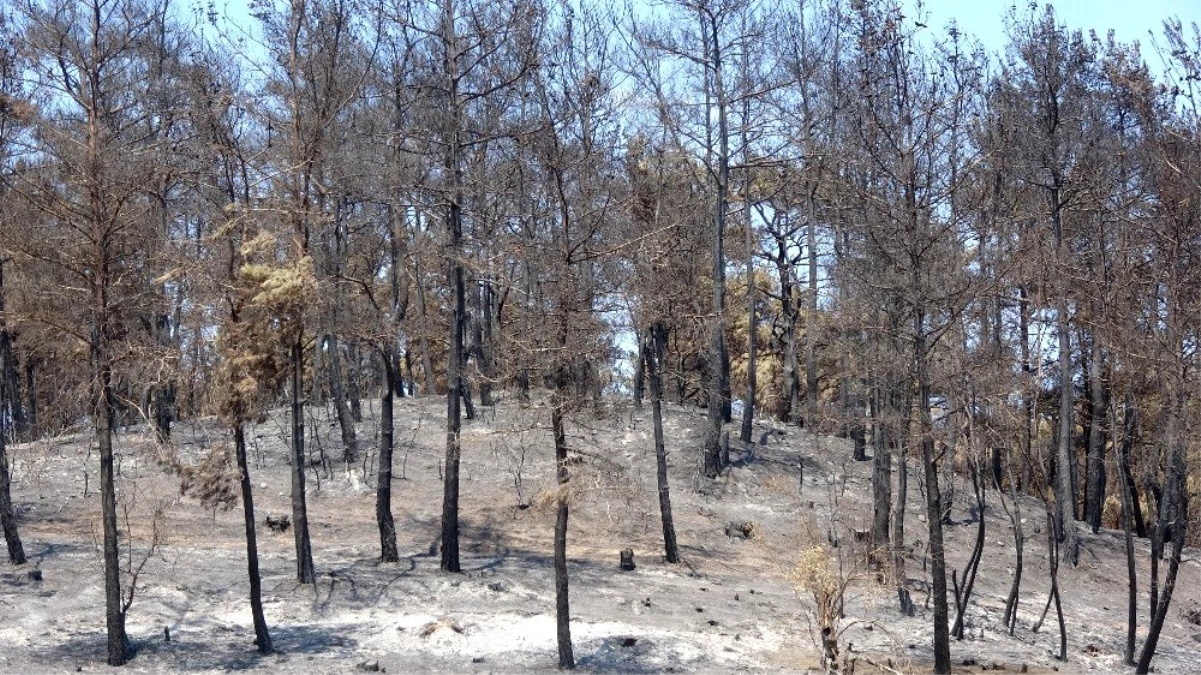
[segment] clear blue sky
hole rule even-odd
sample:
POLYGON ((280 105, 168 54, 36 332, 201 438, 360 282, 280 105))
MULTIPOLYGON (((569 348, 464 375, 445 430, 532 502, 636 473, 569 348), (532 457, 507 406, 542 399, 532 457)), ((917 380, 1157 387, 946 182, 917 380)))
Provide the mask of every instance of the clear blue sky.
MULTIPOLYGON (((1061 22, 1072 29, 1081 29, 1086 33, 1093 28, 1102 39, 1110 28, 1114 29, 1116 38, 1124 43, 1137 40, 1142 44, 1144 58, 1154 65, 1156 58, 1150 48, 1149 29, 1161 37, 1163 19, 1177 15, 1186 25, 1186 34, 1192 33, 1187 27, 1192 22, 1201 23, 1201 0, 1056 0, 1051 2, 1061 22)), ((1028 12, 1029 0, 925 0, 925 8, 928 13, 930 28, 940 32, 952 18, 956 18, 962 30, 973 35, 990 51, 1001 51, 1006 43, 1003 18, 1012 6, 1018 6, 1020 15, 1028 12)), ((916 0, 905 0, 910 8, 917 6, 916 0)), ((1047 5, 1047 0, 1040 0, 1038 6, 1047 5)))

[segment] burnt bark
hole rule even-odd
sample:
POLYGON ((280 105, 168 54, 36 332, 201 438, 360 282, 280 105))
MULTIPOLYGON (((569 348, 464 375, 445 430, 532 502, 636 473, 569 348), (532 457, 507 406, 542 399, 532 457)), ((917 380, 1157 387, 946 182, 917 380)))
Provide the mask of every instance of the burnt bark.
POLYGON ((965 628, 965 616, 984 549, 986 530, 984 482, 978 462, 973 462, 970 470, 976 504, 978 522, 977 533, 972 552, 963 574, 962 588, 952 575, 956 593, 956 604, 957 616, 951 632, 958 639, 963 640, 965 628))
POLYGON ((563 420, 563 403, 560 392, 556 392, 556 399, 552 408, 552 425, 555 444, 557 477, 560 493, 557 506, 556 521, 554 536, 554 557, 556 608, 556 630, 560 669, 573 669, 575 665, 570 628, 569 584, 566 553, 569 510, 568 488, 569 476, 567 465, 567 451, 566 438, 563 420))
POLYGON ((330 334, 326 338, 328 358, 330 388, 339 425, 343 447, 343 461, 350 463, 356 462, 358 455, 358 442, 354 419, 351 413, 346 394, 346 382, 343 364, 343 358, 338 340, 335 335, 330 334))
MULTIPOLYGON (((1169 404, 1164 434, 1164 440, 1169 449, 1168 465, 1165 480, 1164 496, 1159 505, 1159 523, 1157 527, 1161 552, 1164 530, 1170 530, 1172 547, 1162 588, 1154 604, 1147 638, 1140 653, 1135 671, 1140 675, 1148 673, 1164 626, 1176 583, 1186 538, 1188 522, 1188 507, 1186 445, 1179 437, 1179 428, 1183 413, 1183 405, 1179 391, 1168 391, 1169 404)), ((1157 574, 1153 571, 1152 584, 1157 583, 1157 574)), ((1159 552, 1153 552, 1153 556, 1158 556, 1159 552)))
POLYGON ((16 424, 16 412, 20 407, 18 390, 13 387, 16 371, 13 362, 9 332, 5 323, 3 287, 3 260, 0 260, 0 526, 3 530, 10 562, 16 566, 26 563, 26 557, 18 529, 16 516, 11 499, 11 478, 6 448, 6 443, 8 432, 3 423, 6 409, 11 405, 13 423, 16 424))
POLYGON ((934 669, 936 673, 949 673, 951 669, 949 635, 949 611, 947 598, 946 569, 942 523, 942 498, 939 486, 938 464, 933 434, 933 422, 930 411, 931 405, 931 387, 927 370, 929 357, 924 330, 924 316, 919 312, 914 316, 915 336, 915 357, 917 381, 920 441, 925 475, 926 503, 933 596, 933 645, 935 662, 934 669))
MULTIPOLYGON (((26 415, 21 394, 21 386, 18 366, 13 343, 13 335, 5 322, 4 269, 4 260, 0 257, 0 395, 0 419, 4 418, 6 410, 12 425, 10 429, 16 438, 23 435, 27 427, 26 415)), ((4 433, 8 430, 0 428, 0 433, 4 433)))
MULTIPOLYGON (((807 211, 806 236, 806 245, 808 261, 808 294, 806 299, 811 318, 817 316, 818 304, 818 285, 817 281, 818 265, 816 227, 815 196, 818 187, 815 183, 806 193, 807 211)), ((808 424, 815 424, 818 414, 818 379, 816 349, 816 339, 812 324, 806 326, 805 341, 806 400, 808 424)), ((813 127, 807 127, 807 132, 813 127)), ((805 147, 810 147, 808 141, 805 147)))
POLYGON ((292 452, 291 471, 292 489, 291 500, 297 575, 298 581, 303 584, 314 583, 315 579, 307 514, 305 477, 306 461, 304 447, 303 348, 299 335, 291 346, 291 421, 292 431, 291 448, 292 452))
POLYGON ((462 54, 457 36, 454 3, 446 2, 442 10, 442 39, 445 51, 444 59, 449 120, 444 166, 450 185, 447 196, 445 261, 452 306, 452 314, 449 328, 447 362, 447 428, 444 469, 441 541, 441 570, 453 573, 460 573, 460 532, 459 513, 462 408, 466 384, 463 371, 465 363, 466 295, 462 243, 463 230, 462 201, 463 178, 462 155, 464 146, 463 131, 463 103, 459 88, 461 73, 460 61, 462 54))
POLYGON ((897 444, 894 450, 897 456, 897 479, 896 504, 892 517, 892 535, 891 546, 893 570, 898 595, 899 609, 904 616, 914 616, 916 609, 906 583, 906 573, 904 540, 905 534, 905 512, 907 505, 907 489, 908 481, 907 444, 897 444))
MULTIPOLYGON (((1013 635, 1016 629, 1017 614, 1024 563, 1024 535, 1020 501, 1018 500, 1016 484, 1011 461, 1006 464, 1006 470, 1008 475, 1010 499, 1013 505, 1012 509, 1005 505, 1004 496, 998 496, 1001 502, 1010 518, 1014 533, 1015 566, 1013 578, 1007 599, 1003 616, 1003 623, 1006 627, 1009 634, 1013 635)), ((995 484, 999 494, 1002 490, 1002 483, 998 480, 995 484)))
MULTIPOLYGON (((91 349, 98 389, 94 414, 94 423, 100 458, 100 489, 102 510, 108 664, 112 666, 124 665, 128 658, 125 618, 125 610, 122 600, 120 557, 118 537, 116 493, 114 472, 113 425, 115 411, 111 367, 109 361, 107 342, 107 320, 101 318, 94 329, 91 349)), ((107 307, 106 293, 102 286, 96 294, 102 298, 96 303, 101 307, 107 307)))
POLYGON ((1104 462, 1104 449, 1106 442, 1104 431, 1106 407, 1104 385, 1102 378, 1102 361, 1103 355, 1095 333, 1091 341, 1088 374, 1089 421, 1085 494, 1085 519, 1094 534, 1100 529, 1106 486, 1106 474, 1104 462))
POLYGON ((662 418, 663 385, 662 380, 662 368, 666 338, 666 327, 662 324, 657 323, 649 329, 641 351, 647 355, 647 363, 651 389, 655 449, 656 457, 658 493, 666 560, 670 563, 676 563, 680 561, 672 513, 668 477, 668 468, 664 437, 662 418))
POLYGON ((399 558, 396 539, 396 531, 391 509, 394 443, 393 406, 397 375, 393 355, 385 349, 382 358, 385 380, 384 391, 381 402, 380 425, 381 423, 376 496, 376 519, 380 537, 382 562, 398 562, 399 558))
POLYGON ((790 422, 798 422, 800 418, 800 380, 797 347, 796 325, 798 321, 798 308, 794 293, 795 285, 793 281, 792 266, 788 253, 788 243, 783 233, 773 232, 777 253, 773 256, 781 286, 780 300, 781 308, 781 318, 784 324, 782 337, 784 388, 781 398, 783 403, 782 418, 790 422))
MULTIPOLYGON (((1124 663, 1129 666, 1136 666, 1135 655, 1138 620, 1137 602, 1138 598, 1138 579, 1132 530, 1133 522, 1132 506, 1133 496, 1129 480, 1123 479, 1120 483, 1120 492, 1122 503, 1122 522, 1127 568, 1128 593, 1127 632, 1124 654, 1124 663)), ((1128 452, 1135 427, 1134 408, 1129 393, 1125 401, 1125 412, 1123 426, 1123 439, 1121 444, 1114 443, 1117 465, 1128 472, 1128 452)), ((1116 411, 1111 420, 1111 426, 1116 427, 1116 411)), ((1116 442, 1117 433, 1115 428, 1112 434, 1116 442)))
POLYGON ((239 419, 234 422, 233 427, 236 461, 241 478, 240 483, 243 504, 251 610, 256 639, 255 643, 260 654, 267 655, 273 653, 273 646, 264 614, 262 599, 262 586, 257 546, 256 525, 251 479, 248 465, 243 421, 239 419))
POLYGON ((11 479, 6 450, 5 432, 0 429, 0 526, 3 530, 10 562, 15 565, 23 565, 26 561, 26 557, 18 529, 16 516, 11 499, 11 479))
POLYGON ((427 395, 436 394, 436 381, 426 328, 428 324, 425 287, 419 259, 414 261, 414 273, 417 288, 418 316, 422 327, 418 334, 418 340, 423 380, 423 393, 427 395))
MULTIPOLYGON (((1056 304, 1056 329, 1057 335, 1059 395, 1058 416, 1059 420, 1056 459, 1058 467, 1055 480, 1056 514, 1060 542, 1066 551, 1068 563, 1072 566, 1077 565, 1078 545, 1075 522, 1076 494, 1073 476, 1075 461, 1073 441, 1073 389, 1070 333, 1066 289, 1061 289, 1061 296, 1056 304)), ((1062 219, 1063 204, 1059 187, 1059 176, 1055 175, 1055 183, 1048 191, 1056 251, 1061 258, 1065 255, 1062 219)))
POLYGON ((39 431, 38 422, 38 409, 36 365, 34 358, 26 358, 24 366, 25 374, 25 393, 27 402, 25 407, 27 427, 31 432, 30 436, 36 438, 39 431))
POLYGON ((647 376, 646 371, 647 360, 649 357, 646 351, 646 339, 638 340, 635 366, 633 380, 633 398, 636 408, 642 408, 645 393, 647 376))
POLYGON ((870 411, 872 422, 873 461, 872 482, 873 505, 872 540, 873 548, 881 551, 886 550, 890 542, 890 513, 892 498, 892 469, 893 437, 884 408, 886 396, 877 382, 872 388, 872 394, 870 400, 870 411))

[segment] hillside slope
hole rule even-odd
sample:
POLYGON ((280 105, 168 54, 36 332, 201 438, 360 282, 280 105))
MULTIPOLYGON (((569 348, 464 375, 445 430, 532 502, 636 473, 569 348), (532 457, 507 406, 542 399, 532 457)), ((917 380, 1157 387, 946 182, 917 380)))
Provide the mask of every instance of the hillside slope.
MULTIPOLYGON (((279 654, 263 658, 255 652, 248 604, 240 507, 211 510, 179 492, 180 478, 166 469, 140 429, 119 435, 121 500, 129 505, 133 563, 139 563, 156 521, 164 541, 143 569, 127 625, 138 652, 126 672, 347 672, 376 665, 389 672, 552 671, 556 663, 551 555, 553 514, 537 505, 539 492, 553 485, 553 446, 545 407, 504 403, 465 425, 463 464, 463 575, 444 575, 432 550, 440 523, 443 400, 424 398, 397 401, 395 508, 401 563, 379 565, 371 455, 351 467, 332 460, 310 472, 309 508, 318 583, 310 588, 295 584, 291 534, 259 529, 266 613, 279 654)), ((879 585, 852 533, 864 529, 870 512, 870 463, 852 463, 847 442, 768 423, 755 432, 767 443, 733 455, 734 467, 717 482, 697 478, 703 411, 668 407, 666 419, 672 494, 683 564, 662 562, 649 411, 614 402, 609 409, 576 415, 568 441, 581 460, 573 468, 578 497, 570 520, 569 549, 574 642, 581 670, 626 672, 801 671, 818 668, 809 598, 789 581, 801 550, 834 537, 852 577, 841 644, 858 660, 856 672, 928 672, 932 656, 924 577, 925 537, 918 478, 911 470, 907 545, 917 617, 901 618, 892 588, 879 585), (755 524, 750 540, 726 535, 729 522, 755 524), (618 551, 634 549, 637 570, 619 571, 618 551)), ((110 670, 104 665, 103 600, 94 463, 86 436, 65 436, 13 448, 14 490, 30 564, 0 569, 0 672, 110 670)), ((1058 635, 1052 612, 1039 634, 1030 632, 1049 591, 1042 505, 1031 499, 1021 504, 1027 519, 1026 569, 1016 636, 1005 635, 1000 617, 1013 570, 1012 531, 994 493, 989 494, 986 550, 968 617, 968 639, 951 644, 954 664, 964 672, 1120 671, 1125 629, 1125 563, 1120 533, 1083 534, 1081 565, 1060 570, 1069 640, 1069 663, 1057 662, 1058 635)), ((289 513, 286 421, 281 410, 253 430, 250 449, 258 520, 289 513)), ((1157 672, 1191 672, 1201 651, 1201 629, 1181 617, 1199 604, 1198 563, 1188 556, 1155 663, 1157 672)), ((215 419, 177 427, 178 460, 192 466, 228 442, 215 419)), ((962 569, 977 531, 961 488, 947 533, 949 567, 962 569)), ((331 458, 342 455, 330 419, 318 412, 319 444, 331 458)), ((378 435, 371 410, 359 430, 366 448, 378 435)))

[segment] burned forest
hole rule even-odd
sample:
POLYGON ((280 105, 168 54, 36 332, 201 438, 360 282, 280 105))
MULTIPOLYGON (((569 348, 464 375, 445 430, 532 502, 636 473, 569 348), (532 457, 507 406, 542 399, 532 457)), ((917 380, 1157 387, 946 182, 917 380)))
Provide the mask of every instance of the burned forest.
POLYGON ((1170 17, 1138 42, 1073 27, 1049 4, 997 8, 1000 48, 900 0, 561 0, 271 0, 194 4, 129 0, 16 0, 0 4, 0 521, 9 562, 0 566, 0 672, 546 672, 1192 672, 1201 648, 1201 353, 1201 16, 1170 17))

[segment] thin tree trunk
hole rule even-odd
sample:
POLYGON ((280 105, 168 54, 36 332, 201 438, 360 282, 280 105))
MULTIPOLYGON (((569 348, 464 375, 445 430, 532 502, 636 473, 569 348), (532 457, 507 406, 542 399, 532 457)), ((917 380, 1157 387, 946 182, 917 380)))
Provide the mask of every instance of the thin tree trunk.
POLYGON ((292 432, 292 503, 293 525, 298 581, 303 584, 314 583, 315 579, 307 514, 305 479, 306 458, 304 450, 303 369, 303 349, 300 336, 298 335, 291 348, 292 370, 291 376, 292 392, 291 412, 292 432))
POLYGON ((394 433, 393 416, 394 412, 393 408, 396 374, 393 356, 387 348, 382 355, 385 378, 380 415, 381 425, 376 498, 376 516, 381 545, 381 562, 398 562, 399 558, 396 539, 396 531, 391 509, 391 490, 393 474, 394 433))
POLYGON ((493 338, 494 308, 495 298, 491 278, 485 280, 480 291, 482 296, 481 305, 480 321, 482 325, 478 348, 480 406, 489 407, 494 405, 493 392, 492 388, 495 375, 493 365, 493 338))
MULTIPOLYGON (((1157 610, 1159 603, 1159 580, 1160 576, 1159 563, 1163 556, 1165 522, 1163 516, 1163 492, 1156 490, 1155 485, 1150 483, 1149 477, 1146 493, 1157 497, 1157 507, 1153 510, 1159 513, 1153 526, 1149 526, 1150 551, 1149 600, 1149 615, 1153 617, 1157 610)), ((1153 511, 1148 503, 1149 511, 1153 511)))
POLYGON ((347 346, 347 358, 348 366, 345 370, 346 394, 350 409, 351 420, 357 424, 363 421, 360 353, 358 348, 353 342, 347 346))
MULTIPOLYGON (((1056 317, 1059 378, 1059 429, 1056 459, 1057 463, 1055 495, 1060 541, 1066 550, 1069 564, 1075 567, 1078 554, 1078 546, 1075 522, 1075 487, 1073 476, 1075 461, 1072 439, 1073 387, 1070 337, 1068 315, 1067 288, 1061 288, 1056 307, 1056 317)), ((1056 174, 1055 185, 1048 189, 1056 255, 1060 263, 1066 263, 1065 257, 1059 179, 1056 174)))
POLYGON ((783 418, 786 422, 796 423, 800 421, 800 399, 799 366, 797 352, 796 325, 798 319, 793 291, 794 287, 787 251, 787 242, 777 234, 775 262, 781 286, 781 316, 784 323, 783 345, 784 357, 784 391, 782 397, 785 406, 783 418))
POLYGON ((236 461, 241 478, 240 482, 243 505, 247 556, 247 566, 250 590, 250 601, 254 628, 256 637, 255 643, 260 654, 267 655, 273 653, 273 646, 264 614, 262 600, 262 588, 256 537, 256 521, 254 509, 251 478, 249 472, 245 440, 244 423, 240 418, 234 422, 234 434, 236 461))
POLYGON ((1105 416, 1105 402, 1102 361, 1103 355, 1095 331, 1091 341, 1090 355, 1088 367, 1090 415, 1087 457, 1085 518, 1094 534, 1100 529, 1106 486, 1106 473, 1104 459, 1105 436, 1104 432, 1105 416))
POLYGON ((445 257, 452 308, 447 359, 447 425, 441 541, 441 570, 457 574, 460 570, 460 527, 459 518, 462 400, 466 384, 463 371, 465 361, 466 295, 462 251, 463 220, 461 208, 463 180, 462 171, 462 104, 459 91, 460 63, 461 54, 457 38, 454 2, 446 2, 443 7, 442 28, 445 47, 446 86, 449 96, 450 134, 444 168, 450 183, 446 216, 447 238, 445 257))
MULTIPOLYGON (((15 565, 23 565, 26 561, 26 557, 18 530, 16 518, 11 499, 11 479, 6 451, 6 432, 0 428, 0 524, 4 532, 10 562, 15 565)), ((1 410, 5 399, 3 395, 4 387, 0 385, 0 408, 1 410)))
POLYGON ((1069 563, 1074 566, 1077 558, 1077 541, 1075 521, 1075 494, 1072 471, 1075 461, 1072 439, 1072 402, 1071 351, 1066 302, 1061 300, 1057 308, 1060 398, 1059 403, 1059 427, 1057 451, 1056 490, 1056 512, 1059 523, 1059 535, 1069 563))
POLYGON ((934 610, 933 615, 934 628, 933 643, 935 662, 934 668, 936 673, 950 673, 951 667, 949 637, 949 611, 947 599, 946 570, 942 526, 943 518, 937 461, 933 433, 933 423, 930 412, 931 392, 927 371, 929 358, 924 335, 924 316, 919 312, 915 317, 915 358, 917 375, 919 427, 926 486, 926 500, 934 610))
POLYGON ((346 388, 343 369, 343 360, 338 341, 335 335, 329 334, 326 339, 328 353, 329 379, 335 410, 339 425, 343 446, 343 461, 350 463, 356 462, 358 455, 358 442, 354 419, 351 414, 346 395, 346 388))
POLYGON ((36 438, 39 432, 38 421, 37 381, 35 360, 31 357, 25 358, 25 390, 27 399, 26 410, 27 428, 29 429, 31 438, 36 438))
POLYGON ((642 351, 647 355, 648 372, 651 388, 655 451, 656 455, 658 493, 666 560, 670 563, 679 563, 679 555, 671 506, 668 477, 668 468, 662 420, 662 403, 663 397, 662 368, 666 338, 666 328, 661 324, 657 323, 649 329, 642 351))
POLYGON ((16 516, 11 499, 11 478, 6 449, 6 438, 7 432, 2 423, 6 410, 10 404, 14 413, 14 423, 17 416, 15 412, 20 409, 19 390, 14 388, 16 370, 13 360, 9 332, 4 322, 3 261, 0 259, 0 526, 3 530, 10 562, 16 566, 26 563, 26 557, 18 530, 16 516))
POLYGON ((1048 545, 1050 564, 1051 590, 1049 600, 1054 602, 1060 635, 1060 649, 1059 660, 1067 661, 1067 645, 1066 626, 1062 609, 1061 597, 1058 582, 1058 571, 1060 559, 1060 536, 1055 531, 1057 524, 1054 518, 1048 518, 1048 545))
MULTIPOLYGON (((818 289, 817 278, 818 268, 815 201, 816 184, 806 191, 807 210, 806 243, 808 258, 808 295, 807 299, 810 316, 816 317, 818 305, 818 289)), ((816 340, 812 324, 806 326, 805 342, 807 424, 815 424, 818 414, 818 380, 816 350, 816 340)), ((806 147, 811 147, 807 141, 806 147)))
POLYGON ((963 640, 965 629, 965 616, 983 553, 985 543, 986 525, 985 511, 986 505, 983 480, 980 467, 978 462, 974 461, 970 468, 977 509, 978 524, 977 535, 969 561, 965 568, 963 577, 964 581, 962 588, 956 584, 956 595, 957 615, 951 634, 958 639, 963 640))
MULTIPOLYGON (((1012 636, 1016 628, 1017 612, 1019 602, 1024 560, 1024 537, 1020 503, 1018 499, 1014 474, 1011 460, 1006 467, 1009 483, 1010 498, 1013 505, 1012 511, 1008 511, 1014 531, 1015 561, 1015 570, 1003 617, 1003 624, 1007 627, 1008 633, 1012 636)), ((997 485, 998 493, 1003 489, 999 481, 997 485)), ((1004 505, 1004 497, 999 495, 1002 505, 1004 505)))
MULTIPOLYGON (((447 426, 441 542, 441 568, 448 572, 460 572, 459 547, 459 480, 461 452, 462 399, 466 383, 462 377, 464 338, 465 302, 464 275, 462 267, 454 253, 450 253, 450 277, 454 308, 451 322, 447 374, 447 426)), ((459 212, 457 204, 451 203, 451 218, 456 244, 453 248, 457 251, 459 212)))
MULTIPOLYGON (((562 410, 562 393, 561 382, 557 382, 556 398, 552 408, 552 423, 556 454, 557 478, 561 493, 558 500, 554 540, 554 563, 555 577, 557 640, 560 669, 571 669, 575 667, 570 627, 569 586, 566 551, 569 508, 568 488, 569 474, 567 467, 567 449, 562 410)), ((560 373, 559 380, 564 379, 560 373)))
POLYGON ((720 461, 721 425, 731 420, 729 362, 725 334, 726 322, 724 234, 728 207, 729 183, 729 147, 726 93, 723 82, 724 69, 716 19, 710 18, 706 27, 710 32, 709 36, 712 60, 713 88, 715 92, 718 117, 718 149, 712 238, 713 322, 711 326, 709 401, 709 437, 706 444, 705 475, 714 478, 723 468, 720 461))
MULTIPOLYGON (((1132 531, 1132 496, 1129 483, 1123 479, 1120 486, 1120 492, 1122 503, 1122 521, 1127 567, 1128 595, 1127 637, 1124 654, 1124 663, 1129 666, 1136 665, 1135 658, 1136 640, 1138 623, 1137 600, 1137 592, 1138 580, 1132 531)), ((1134 409, 1128 393, 1125 400, 1125 413, 1123 439, 1120 445, 1116 442, 1117 434, 1116 428, 1111 435, 1114 440, 1114 447, 1118 466, 1125 468, 1127 464, 1127 454, 1134 431, 1134 409)), ((1111 420, 1111 428, 1116 426, 1116 411, 1111 420)))
POLYGON ((636 360, 633 381, 633 399, 636 408, 642 408, 647 378, 646 367, 647 359, 650 358, 646 350, 647 339, 639 339, 637 346, 636 360))
MULTIPOLYGON (((112 427, 114 414, 111 368, 107 361, 107 351, 102 337, 93 341, 93 357, 97 364, 99 389, 95 414, 95 424, 101 465, 100 470, 105 572, 106 620, 108 642, 108 664, 112 666, 124 665, 128 657, 125 618, 120 577, 120 555, 118 538, 117 509, 114 472, 113 431, 112 427)), ((108 332, 104 326, 97 329, 98 333, 108 332)))
MULTIPOLYGON (((1161 501, 1159 518, 1161 523, 1156 529, 1162 531, 1170 526, 1172 548, 1162 590, 1154 606, 1147 637, 1137 663, 1136 672, 1140 675, 1148 673, 1166 620, 1181 563, 1188 523, 1188 505, 1186 448, 1179 438, 1179 422, 1183 414, 1183 405, 1179 391, 1173 384, 1168 385, 1175 390, 1169 391, 1167 418, 1164 439, 1170 453, 1164 492, 1164 497, 1161 501)), ((1163 541, 1162 533, 1158 538, 1163 541)))
POLYGON ((881 392, 881 384, 877 380, 872 388, 871 409, 873 432, 873 462, 872 483, 873 505, 872 546, 877 551, 885 551, 889 546, 890 511, 892 504, 892 438, 884 410, 885 395, 881 392))
POLYGON ((17 435, 22 435, 28 426, 22 398, 18 366, 13 347, 13 337, 5 321, 4 268, 4 260, 0 258, 0 418, 3 418, 5 410, 9 411, 13 429, 17 435))
POLYGON ((424 391, 426 395, 436 394, 435 377, 427 333, 429 322, 427 315, 425 287, 422 275, 420 261, 415 259, 414 266, 417 288, 417 294, 419 318, 422 327, 418 334, 418 339, 423 377, 424 391))
POLYGON ((896 443, 891 451, 897 454, 897 485, 896 506, 892 516, 892 535, 891 546, 894 575, 898 595, 899 609, 904 616, 914 616, 916 609, 906 584, 906 573, 904 539, 905 512, 907 507, 907 443, 896 443))
POLYGON ((757 344, 756 289, 754 277, 753 254, 753 238, 748 205, 747 210, 747 227, 746 244, 748 249, 747 264, 748 350, 747 354, 748 366, 746 395, 745 395, 740 437, 743 443, 752 443, 754 411, 757 389, 757 344))
MULTIPOLYGON (((744 170, 743 191, 743 206, 745 226, 747 305, 748 318, 747 387, 741 424, 740 438, 744 444, 752 443, 754 411, 757 391, 757 332, 758 322, 756 314, 757 290, 754 274, 754 263, 755 253, 758 248, 754 233, 751 204, 751 182, 749 170, 744 170)), ((747 137, 747 122, 750 116, 750 97, 743 100, 743 123, 741 131, 744 159, 749 164, 750 144, 747 137)))

